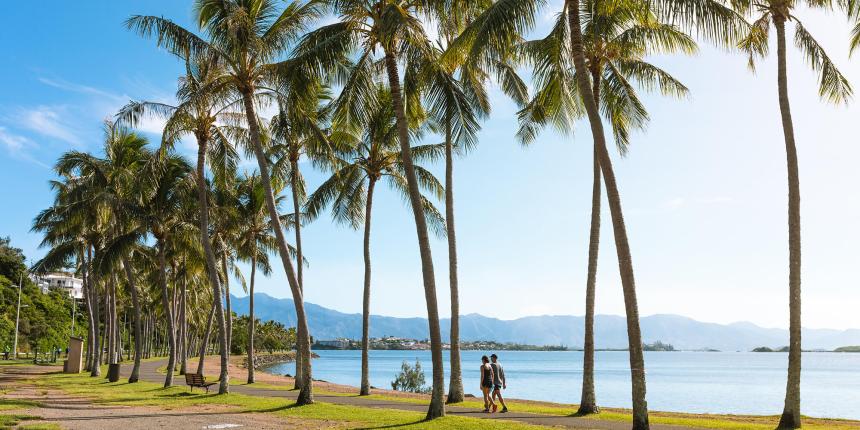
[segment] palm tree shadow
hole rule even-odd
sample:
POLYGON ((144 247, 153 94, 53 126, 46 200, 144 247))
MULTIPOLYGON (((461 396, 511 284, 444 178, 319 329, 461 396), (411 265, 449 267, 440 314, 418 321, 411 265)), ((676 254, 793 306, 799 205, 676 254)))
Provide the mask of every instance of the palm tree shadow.
POLYGON ((367 427, 357 427, 356 430, 374 430, 385 429, 402 428, 427 422, 426 420, 419 420, 417 421, 399 424, 385 425, 381 426, 367 427))

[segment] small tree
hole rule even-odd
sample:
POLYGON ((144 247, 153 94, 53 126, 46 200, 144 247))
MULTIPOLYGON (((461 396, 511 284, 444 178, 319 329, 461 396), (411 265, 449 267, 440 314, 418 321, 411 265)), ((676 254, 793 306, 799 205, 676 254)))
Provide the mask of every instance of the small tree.
POLYGON ((416 360, 414 367, 410 366, 408 362, 403 361, 400 374, 391 383, 392 389, 396 391, 400 391, 425 394, 430 393, 431 389, 425 386, 425 376, 420 361, 416 360))

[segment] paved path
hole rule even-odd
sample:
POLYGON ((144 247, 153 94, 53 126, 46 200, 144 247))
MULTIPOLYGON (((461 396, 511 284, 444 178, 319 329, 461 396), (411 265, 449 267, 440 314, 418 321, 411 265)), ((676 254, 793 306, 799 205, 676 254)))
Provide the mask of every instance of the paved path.
MULTIPOLYGON (((536 425, 555 426, 578 429, 615 430, 625 430, 631 428, 629 423, 599 420, 567 416, 540 415, 513 411, 505 414, 487 414, 472 408, 449 406, 445 408, 448 415, 485 419, 504 420, 512 420, 536 425)), ((428 406, 416 404, 367 398, 355 396, 342 396, 319 394, 314 394, 315 400, 328 403, 353 406, 402 410, 425 413, 428 406)), ((297 396, 297 391, 260 388, 246 385, 231 385, 230 392, 256 396, 282 398, 294 401, 297 396)), ((167 365, 165 360, 145 362, 141 364, 140 379, 163 384, 164 375, 156 370, 167 365)), ((693 430, 689 427, 654 424, 650 426, 654 430, 693 430)), ((121 373, 126 378, 131 368, 130 363, 123 363, 121 373)), ((184 384, 184 379, 175 377, 174 382, 178 385, 184 384)))
POLYGON ((60 372, 60 368, 56 366, 0 366, 0 385, 3 389, 0 402, 14 409, 0 411, 0 414, 24 415, 39 418, 21 422, 27 425, 55 424, 60 428, 70 430, 104 430, 111 429, 134 430, 149 430, 166 428, 174 430, 227 429, 235 427, 246 429, 277 430, 305 430, 312 427, 316 429, 336 428, 337 422, 330 423, 258 412, 250 413, 215 404, 203 404, 190 407, 166 409, 154 406, 123 406, 95 403, 91 396, 67 394, 61 391, 34 385, 34 380, 47 373, 60 372))

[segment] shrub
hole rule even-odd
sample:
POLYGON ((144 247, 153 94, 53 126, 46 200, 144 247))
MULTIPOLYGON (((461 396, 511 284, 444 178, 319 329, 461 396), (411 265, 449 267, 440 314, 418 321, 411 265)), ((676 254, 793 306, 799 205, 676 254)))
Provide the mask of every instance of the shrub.
POLYGON ((400 374, 396 376, 396 379, 391 382, 392 389, 396 391, 401 391, 415 393, 430 393, 430 388, 424 386, 425 382, 425 376, 420 361, 416 360, 414 367, 409 365, 405 360, 402 364, 400 374))

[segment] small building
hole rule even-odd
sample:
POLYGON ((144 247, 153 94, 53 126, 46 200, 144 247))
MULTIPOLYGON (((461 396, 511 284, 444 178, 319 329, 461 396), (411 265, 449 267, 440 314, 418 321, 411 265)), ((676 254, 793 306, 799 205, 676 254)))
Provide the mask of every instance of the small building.
POLYGON ((83 282, 81 279, 75 278, 73 274, 61 272, 56 272, 37 277, 35 281, 43 293, 46 293, 51 290, 57 290, 66 291, 70 298, 81 299, 83 298, 83 294, 82 290, 83 286, 83 282))

